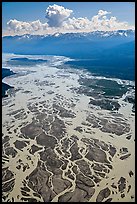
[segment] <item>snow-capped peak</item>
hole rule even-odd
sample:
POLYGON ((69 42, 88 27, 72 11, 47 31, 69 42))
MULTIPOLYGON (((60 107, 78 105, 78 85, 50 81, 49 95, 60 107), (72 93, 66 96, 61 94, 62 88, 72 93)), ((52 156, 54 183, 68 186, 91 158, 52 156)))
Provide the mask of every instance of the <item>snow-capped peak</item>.
POLYGON ((29 40, 34 39, 42 39, 47 37, 51 37, 55 38, 53 37, 59 38, 57 37, 64 38, 65 38, 69 40, 69 39, 78 38, 76 39, 81 38, 89 38, 87 39, 94 38, 103 38, 120 37, 127 37, 134 36, 135 34, 135 30, 131 30, 132 29, 128 30, 124 30, 110 31, 98 31, 100 30, 90 32, 68 33, 59 33, 59 32, 52 34, 38 35, 34 35, 26 34, 19 36, 4 36, 7 38, 11 37, 16 38, 19 40, 25 39, 29 40))

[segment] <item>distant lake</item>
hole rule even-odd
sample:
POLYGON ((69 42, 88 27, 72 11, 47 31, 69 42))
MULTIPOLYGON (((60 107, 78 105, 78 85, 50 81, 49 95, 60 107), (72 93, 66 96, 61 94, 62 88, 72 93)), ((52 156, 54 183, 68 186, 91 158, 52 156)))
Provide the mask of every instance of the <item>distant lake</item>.
POLYGON ((111 59, 106 59, 108 60, 101 58, 103 59, 88 59, 90 60, 83 59, 71 61, 68 61, 64 64, 67 64, 75 68, 82 68, 86 69, 92 73, 93 75, 109 77, 122 79, 125 80, 129 80, 134 81, 135 79, 135 71, 134 58, 129 60, 128 57, 123 58, 119 59, 118 58, 116 59, 112 57, 111 59))

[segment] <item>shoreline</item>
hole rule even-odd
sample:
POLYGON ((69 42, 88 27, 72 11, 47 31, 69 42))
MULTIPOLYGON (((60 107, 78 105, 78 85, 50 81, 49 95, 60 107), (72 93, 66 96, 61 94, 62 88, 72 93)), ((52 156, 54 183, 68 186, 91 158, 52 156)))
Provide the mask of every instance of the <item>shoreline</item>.
MULTIPOLYGON (((9 85, 9 84, 2 82, 2 98, 5 97, 7 97, 8 96, 7 91, 14 88, 14 87, 9 85)), ((7 77, 9 77, 15 74, 15 73, 10 70, 12 69, 6 68, 2 68, 2 80, 7 77)))

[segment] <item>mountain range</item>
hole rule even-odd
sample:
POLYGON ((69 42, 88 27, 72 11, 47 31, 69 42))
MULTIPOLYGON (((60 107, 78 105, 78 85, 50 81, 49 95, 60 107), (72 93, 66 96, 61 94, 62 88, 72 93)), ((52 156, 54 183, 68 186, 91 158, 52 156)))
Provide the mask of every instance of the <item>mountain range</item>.
POLYGON ((20 36, 7 36, 3 37, 2 44, 3 47, 2 50, 4 52, 19 54, 35 54, 56 55, 61 55, 69 57, 78 58, 92 58, 97 57, 114 49, 116 50, 119 49, 125 52, 130 52, 133 54, 135 37, 135 31, 133 30, 119 30, 117 31, 96 31, 88 33, 56 33, 52 35, 33 35, 27 34, 20 36), (130 47, 130 51, 129 50, 130 47))

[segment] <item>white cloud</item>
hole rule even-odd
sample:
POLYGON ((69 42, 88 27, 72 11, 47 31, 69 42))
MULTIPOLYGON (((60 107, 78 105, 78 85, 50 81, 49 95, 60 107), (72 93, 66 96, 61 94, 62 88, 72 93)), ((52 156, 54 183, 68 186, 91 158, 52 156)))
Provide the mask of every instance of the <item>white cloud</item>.
POLYGON ((111 14, 112 13, 104 10, 99 10, 98 12, 98 16, 103 16, 107 14, 111 14))
POLYGON ((34 21, 30 23, 31 27, 31 29, 35 30, 36 31, 42 29, 43 29, 43 27, 42 23, 38 20, 36 21, 34 21))
POLYGON ((40 32, 47 29, 48 28, 48 24, 46 23, 43 24, 38 20, 30 22, 19 21, 15 19, 11 19, 11 20, 7 22, 8 27, 8 31, 12 33, 19 34, 34 33, 38 31, 39 32, 40 32))
POLYGON ((51 6, 51 4, 46 10, 46 17, 48 21, 48 25, 51 27, 60 27, 62 25, 63 21, 65 21, 70 15, 73 11, 69 9, 64 8, 63 6, 59 6, 55 4, 51 6))
POLYGON ((90 24, 90 20, 89 19, 85 17, 86 18, 78 18, 72 17, 74 18, 70 18, 65 22, 63 24, 64 29, 69 29, 67 30, 72 29, 76 30, 74 29, 78 30, 77 29, 79 30, 84 29, 88 29, 88 28, 90 24))
POLYGON ((27 22, 19 21, 15 19, 13 20, 9 20, 11 21, 7 22, 8 28, 15 31, 15 32, 18 31, 23 31, 21 30, 28 31, 35 31, 43 29, 44 26, 48 26, 47 24, 43 24, 38 20, 30 22, 27 22))
POLYGON ((30 31, 31 29, 31 27, 29 23, 21 21, 19 21, 15 19, 14 19, 12 20, 11 20, 8 22, 7 23, 9 30, 14 30, 12 31, 17 32, 25 29, 26 31, 30 31))
POLYGON ((101 10, 99 10, 97 15, 93 16, 91 20, 92 22, 93 28, 96 29, 100 30, 100 28, 102 28, 103 25, 104 27, 108 25, 108 20, 106 15, 112 13, 107 11, 101 10))
POLYGON ((110 16, 108 19, 108 14, 112 13, 104 10, 99 10, 96 16, 95 14, 91 19, 86 18, 88 17, 83 17, 79 18, 71 17, 70 16, 73 11, 62 6, 59 6, 55 4, 54 5, 50 5, 46 10, 46 18, 47 22, 43 23, 38 20, 30 22, 19 21, 15 19, 11 19, 11 20, 7 22, 8 27, 8 31, 4 31, 5 36, 6 35, 19 35, 28 33, 29 34, 52 34, 58 32, 89 32, 97 30, 103 31, 107 31, 123 29, 134 29, 134 27, 129 25, 127 22, 119 22, 115 16, 110 16))
POLYGON ((127 22, 119 22, 116 17, 111 16, 113 17, 108 18, 107 15, 111 13, 112 12, 105 11, 103 10, 99 10, 97 15, 94 15, 89 21, 89 19, 85 17, 86 18, 70 18, 66 21, 63 23, 64 29, 71 30, 75 30, 77 32, 81 31, 82 32, 88 32, 97 30, 104 31, 108 31, 122 29, 129 29, 134 27, 129 26, 127 22))

